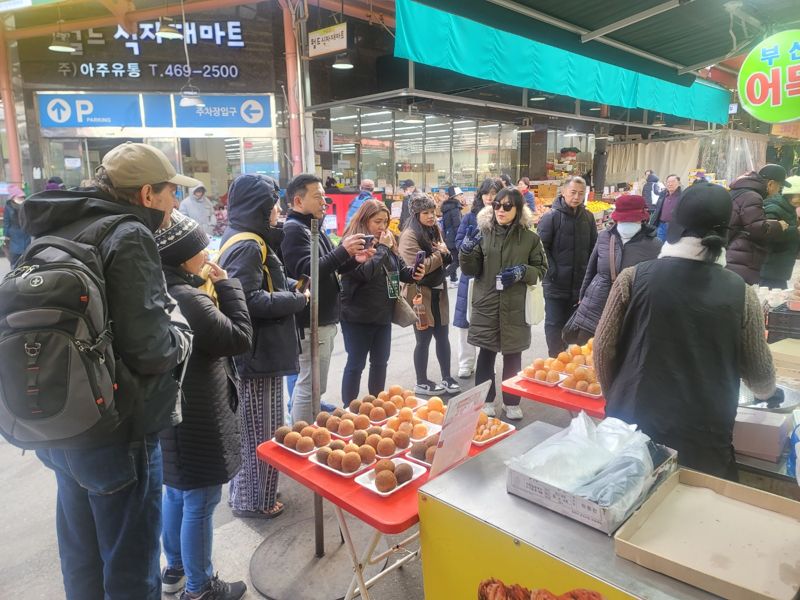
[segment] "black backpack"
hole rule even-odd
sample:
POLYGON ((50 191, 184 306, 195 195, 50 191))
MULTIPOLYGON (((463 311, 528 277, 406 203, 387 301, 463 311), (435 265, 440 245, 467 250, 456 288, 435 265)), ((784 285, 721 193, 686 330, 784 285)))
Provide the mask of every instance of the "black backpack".
POLYGON ((0 283, 0 433, 12 444, 24 449, 90 447, 116 429, 121 420, 115 403, 115 365, 102 262, 98 247, 109 233, 122 221, 133 219, 132 215, 116 215, 98 219, 72 240, 55 236, 37 238, 23 254, 17 266, 0 283))

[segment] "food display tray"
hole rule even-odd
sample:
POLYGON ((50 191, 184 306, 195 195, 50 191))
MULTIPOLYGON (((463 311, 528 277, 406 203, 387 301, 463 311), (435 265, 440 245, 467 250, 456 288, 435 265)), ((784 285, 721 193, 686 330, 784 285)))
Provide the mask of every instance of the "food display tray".
POLYGON ((567 376, 563 373, 559 374, 559 382, 552 382, 542 381, 532 378, 525 376, 521 370, 517 375, 522 379, 529 382, 548 387, 555 387, 565 380, 567 376))
POLYGON ((588 392, 584 392, 573 389, 568 388, 559 383, 558 387, 564 390, 569 393, 594 399, 602 399, 603 397, 602 393, 598 394, 592 394, 588 392))
POLYGON ((306 453, 302 453, 294 449, 288 447, 282 443, 278 442, 273 436, 272 440, 275 444, 281 448, 298 456, 303 457, 307 457, 315 453, 318 449, 317 447, 306 453))
POLYGON ((406 463, 410 465, 412 469, 412 478, 388 492, 382 492, 377 489, 375 485, 375 471, 372 469, 358 476, 355 480, 355 482, 370 491, 382 497, 386 497, 391 495, 400 490, 425 474, 427 468, 413 462, 400 458, 394 460, 395 465, 406 463))
POLYGON ((417 443, 422 442, 437 434, 441 432, 442 426, 423 420, 425 424, 428 429, 428 434, 420 438, 416 438, 410 437, 411 443, 417 443))
POLYGON ((505 423, 509 428, 505 431, 487 440, 483 441, 477 441, 473 440, 472 444, 476 446, 481 447, 488 445, 496 441, 513 433, 516 429, 514 425, 509 423, 505 423))
POLYGON ((377 459, 366 465, 362 463, 360 467, 355 471, 351 473, 344 473, 344 472, 333 468, 325 464, 320 463, 317 459, 315 452, 314 454, 308 456, 308 460, 319 467, 344 478, 352 478, 377 464, 377 459))

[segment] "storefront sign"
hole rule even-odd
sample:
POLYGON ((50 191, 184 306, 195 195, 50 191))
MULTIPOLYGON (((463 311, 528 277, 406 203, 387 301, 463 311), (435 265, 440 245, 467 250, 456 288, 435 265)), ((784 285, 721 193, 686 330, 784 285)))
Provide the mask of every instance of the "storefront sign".
POLYGON ((778 33, 767 38, 752 49, 743 63, 738 76, 738 89, 742 107, 757 119, 770 123, 781 123, 800 119, 800 28, 778 33))
POLYGON ((310 32, 308 34, 309 57, 313 58, 347 50, 347 23, 345 22, 323 29, 310 32))
POLYGON ((205 106, 199 107, 181 107, 179 94, 96 94, 39 92, 37 96, 40 125, 45 135, 66 136, 65 130, 122 129, 135 136, 131 128, 145 128, 149 130, 166 129, 174 130, 176 136, 187 130, 197 130, 205 132, 216 129, 260 129, 273 127, 272 96, 268 94, 250 95, 201 95, 205 106))

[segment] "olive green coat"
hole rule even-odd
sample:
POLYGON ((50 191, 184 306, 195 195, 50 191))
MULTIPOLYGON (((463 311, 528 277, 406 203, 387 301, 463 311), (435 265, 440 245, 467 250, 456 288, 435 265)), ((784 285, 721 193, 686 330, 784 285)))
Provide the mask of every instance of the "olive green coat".
POLYGON ((539 283, 547 270, 547 258, 538 234, 530 229, 533 223, 532 213, 525 207, 519 221, 506 229, 496 223, 492 207, 486 207, 477 215, 478 226, 483 237, 479 245, 468 253, 461 250, 459 257, 461 268, 464 274, 474 277, 472 304, 468 340, 471 345, 506 354, 520 352, 529 348, 531 341, 531 330, 525 319, 525 303, 527 286, 539 283), (523 280, 502 291, 496 290, 496 277, 503 269, 517 265, 526 265, 526 273, 523 280))

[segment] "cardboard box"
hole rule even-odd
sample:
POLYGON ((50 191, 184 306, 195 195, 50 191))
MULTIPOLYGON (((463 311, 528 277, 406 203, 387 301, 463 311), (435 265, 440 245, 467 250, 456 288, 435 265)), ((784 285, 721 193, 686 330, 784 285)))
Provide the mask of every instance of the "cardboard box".
POLYGON ((615 534, 615 551, 619 556, 729 600, 792 600, 800 587, 800 503, 745 486, 693 471, 679 469, 651 495, 615 534))
POLYGON ((776 413, 743 407, 738 407, 733 433, 733 444, 736 452, 742 454, 777 463, 783 452, 790 433, 791 415, 784 413, 776 413))
MULTIPOLYGON (((509 466, 507 476, 507 491, 513 494, 540 505, 611 535, 638 506, 634 505, 621 521, 615 520, 608 509, 600 506, 595 503, 538 480, 509 466)), ((677 469, 677 451, 661 446, 667 452, 668 456, 653 472, 650 492, 662 482, 677 469)))

